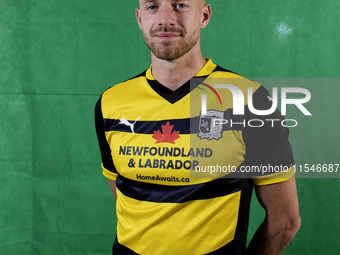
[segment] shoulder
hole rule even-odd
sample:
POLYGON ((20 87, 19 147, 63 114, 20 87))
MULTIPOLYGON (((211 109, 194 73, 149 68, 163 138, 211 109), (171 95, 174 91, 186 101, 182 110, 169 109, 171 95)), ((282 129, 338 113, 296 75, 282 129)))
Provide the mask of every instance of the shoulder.
POLYGON ((104 91, 101 97, 103 98, 106 97, 118 97, 123 95, 121 94, 127 94, 132 90, 136 89, 138 86, 142 84, 145 79, 145 75, 146 71, 143 72, 131 78, 117 84, 110 87, 104 91))
POLYGON ((208 78, 211 79, 211 83, 215 84, 215 87, 219 88, 223 90, 226 89, 235 96, 239 97, 240 96, 245 99, 246 104, 249 94, 256 97, 260 94, 265 94, 266 89, 259 83, 250 79, 246 78, 243 76, 233 71, 229 70, 217 65, 208 78), (251 94, 248 93, 251 92, 251 94))
POLYGON ((96 112, 101 112, 104 118, 118 118, 117 114, 121 113, 123 109, 132 109, 131 106, 135 104, 142 97, 149 93, 145 74, 145 70, 144 72, 125 81, 112 86, 103 92, 96 104, 96 112))

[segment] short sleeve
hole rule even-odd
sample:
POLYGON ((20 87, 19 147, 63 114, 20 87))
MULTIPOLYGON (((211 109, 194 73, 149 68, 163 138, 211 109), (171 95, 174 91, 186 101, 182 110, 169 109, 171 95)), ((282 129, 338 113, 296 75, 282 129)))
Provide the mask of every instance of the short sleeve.
POLYGON ((114 165, 111 153, 111 149, 109 145, 105 136, 104 120, 103 117, 101 106, 101 97, 100 97, 96 104, 95 109, 95 124, 97 136, 101 154, 102 162, 101 166, 102 166, 104 176, 112 180, 116 180, 118 174, 116 169, 114 165))
MULTIPOLYGON (((295 173, 295 166, 292 149, 288 139, 289 135, 289 129, 285 125, 285 119, 277 108, 272 114, 263 116, 252 114, 247 105, 245 115, 247 124, 243 131, 243 138, 245 142, 246 150, 245 160, 244 164, 250 168, 259 169, 259 172, 251 172, 251 176, 255 185, 266 185, 281 182, 290 179, 295 173)), ((266 110, 271 108, 272 104, 272 100, 267 90, 262 85, 253 93, 253 105, 256 110, 266 110)))

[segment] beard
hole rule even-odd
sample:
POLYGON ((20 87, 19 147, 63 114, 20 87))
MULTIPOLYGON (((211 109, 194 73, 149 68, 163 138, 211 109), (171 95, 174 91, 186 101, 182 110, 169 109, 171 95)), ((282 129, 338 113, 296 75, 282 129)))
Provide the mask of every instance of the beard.
POLYGON ((152 30, 151 31, 149 36, 143 32, 143 35, 146 45, 155 56, 160 59, 170 61, 177 59, 183 56, 193 48, 197 44, 199 36, 199 29, 194 31, 189 37, 184 30, 164 27, 156 29, 152 30), (157 40, 156 36, 154 35, 159 32, 169 32, 180 33, 180 37, 179 40, 161 42, 157 40))

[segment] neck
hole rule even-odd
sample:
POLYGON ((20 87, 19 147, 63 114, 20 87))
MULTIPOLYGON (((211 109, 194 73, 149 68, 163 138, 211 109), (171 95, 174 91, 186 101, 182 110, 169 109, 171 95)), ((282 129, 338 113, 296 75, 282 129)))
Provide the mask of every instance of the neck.
POLYGON ((163 60, 158 58, 151 53, 152 67, 152 74, 155 79, 163 85, 173 91, 177 89, 197 74, 204 65, 206 61, 202 56, 200 48, 198 43, 198 47, 194 47, 193 49, 183 56, 175 60, 171 61, 163 60))

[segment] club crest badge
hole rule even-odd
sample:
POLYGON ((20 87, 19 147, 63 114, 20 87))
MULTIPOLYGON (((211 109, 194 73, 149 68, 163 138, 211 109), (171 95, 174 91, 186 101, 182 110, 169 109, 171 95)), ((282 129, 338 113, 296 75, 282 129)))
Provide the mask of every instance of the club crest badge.
POLYGON ((198 135, 201 139, 205 139, 210 140, 214 139, 218 140, 222 137, 222 133, 223 127, 222 121, 215 121, 213 120, 219 119, 223 120, 224 116, 224 112, 219 111, 215 110, 207 110, 206 115, 203 115, 201 112, 199 123, 199 130, 198 135))

